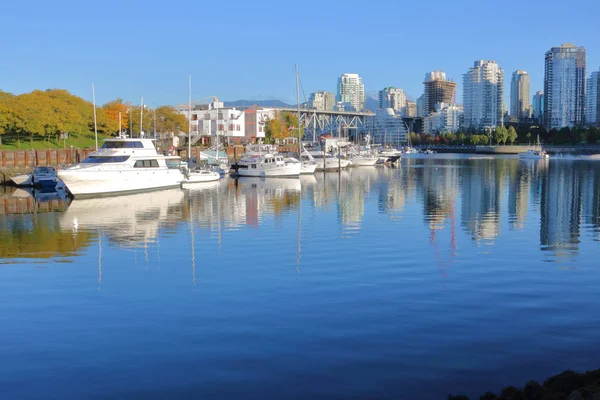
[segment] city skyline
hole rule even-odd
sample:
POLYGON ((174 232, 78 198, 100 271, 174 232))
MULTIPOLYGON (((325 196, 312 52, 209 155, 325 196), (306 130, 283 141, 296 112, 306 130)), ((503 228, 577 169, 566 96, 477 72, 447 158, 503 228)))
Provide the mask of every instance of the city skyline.
MULTIPOLYGON (((588 70, 597 70, 600 65, 600 45, 594 40, 599 32, 593 17, 600 6, 589 0, 580 5, 589 12, 574 15, 569 24, 558 24, 547 30, 544 25, 556 15, 569 15, 574 12, 568 5, 545 1, 523 4, 512 1, 504 2, 494 17, 499 21, 510 22, 511 30, 486 31, 486 36, 473 34, 489 25, 482 9, 468 6, 475 1, 466 1, 456 10, 444 3, 401 5, 385 1, 360 13, 361 29, 346 32, 341 38, 324 39, 315 27, 324 26, 333 18, 354 16, 355 6, 342 9, 310 0, 304 6, 320 10, 316 17, 306 19, 301 40, 317 39, 311 48, 298 51, 293 34, 289 33, 289 20, 273 1, 242 5, 227 13, 226 23, 217 18, 196 18, 192 24, 185 24, 183 9, 195 10, 197 6, 187 1, 161 6, 137 2, 123 4, 111 1, 84 11, 63 2, 50 4, 35 2, 24 5, 12 3, 5 6, 6 22, 0 29, 4 36, 19 38, 1 45, 8 62, 0 66, 0 89, 17 94, 37 89, 62 88, 91 101, 91 83, 95 82, 97 102, 101 104, 118 97, 137 103, 142 94, 149 104, 177 104, 186 102, 188 75, 194 78, 193 99, 201 99, 215 95, 224 100, 251 99, 276 99, 295 104, 294 63, 299 65, 302 85, 301 102, 307 101, 309 93, 321 90, 335 92, 336 79, 344 72, 358 73, 363 79, 367 96, 377 98, 378 90, 390 86, 402 88, 410 100, 416 100, 422 93, 422 77, 427 71, 442 70, 457 83, 457 93, 462 93, 461 75, 477 59, 494 59, 507 71, 526 70, 531 76, 531 93, 543 89, 544 53, 551 47, 570 42, 586 47, 588 70), (380 24, 389 14, 413 15, 402 22, 403 30, 420 32, 424 22, 434 25, 455 16, 451 31, 453 42, 439 40, 439 32, 415 35, 397 51, 390 51, 390 43, 376 39, 396 31, 395 27, 380 24), (141 17, 146 25, 154 21, 160 29, 139 27, 136 21, 141 17), (252 32, 253 41, 247 46, 246 30, 252 32), (265 9, 272 18, 264 18, 265 9), (252 19, 260 17, 260 25, 252 19), (517 4, 520 13, 513 12, 517 4)), ((202 15, 223 15, 215 2, 202 6, 202 15)), ((505 90, 505 103, 509 104, 509 90, 505 90)))

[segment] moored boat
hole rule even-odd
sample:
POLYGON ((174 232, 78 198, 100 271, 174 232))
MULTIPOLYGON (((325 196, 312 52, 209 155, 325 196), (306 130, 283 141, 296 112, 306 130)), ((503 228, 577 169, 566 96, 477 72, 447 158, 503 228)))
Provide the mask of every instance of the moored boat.
POLYGON ((298 177, 300 174, 301 166, 301 162, 294 162, 286 163, 283 156, 276 151, 275 146, 262 144, 253 144, 247 146, 246 151, 238 162, 231 167, 238 176, 257 177, 298 177))
POLYGON ((70 193, 76 198, 116 195, 171 188, 181 186, 181 182, 185 179, 179 162, 171 162, 179 157, 158 155, 152 139, 134 139, 118 137, 120 138, 107 139, 99 150, 90 154, 84 161, 74 166, 58 171, 58 176, 64 183, 70 193))

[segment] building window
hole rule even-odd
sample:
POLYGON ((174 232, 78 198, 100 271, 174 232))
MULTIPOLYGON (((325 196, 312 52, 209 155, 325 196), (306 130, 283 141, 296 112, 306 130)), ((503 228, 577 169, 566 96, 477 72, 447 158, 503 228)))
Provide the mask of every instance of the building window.
POLYGON ((233 131, 235 130, 235 128, 234 124, 229 124, 228 130, 233 131))
POLYGON ((211 119, 210 114, 211 113, 205 113, 204 118, 205 120, 209 120, 211 119))
POLYGON ((224 125, 222 124, 218 124, 218 131, 223 131, 224 129, 224 125))
POLYGON ((224 113, 220 112, 218 114, 218 119, 223 119, 223 114, 224 113))
POLYGON ((236 130, 239 131, 240 131, 241 128, 239 124, 237 125, 236 126, 236 130))
POLYGON ((259 132, 263 132, 263 127, 261 126, 259 126, 259 132))
POLYGON ((192 114, 192 120, 194 121, 198 120, 198 115, 196 114, 192 114))

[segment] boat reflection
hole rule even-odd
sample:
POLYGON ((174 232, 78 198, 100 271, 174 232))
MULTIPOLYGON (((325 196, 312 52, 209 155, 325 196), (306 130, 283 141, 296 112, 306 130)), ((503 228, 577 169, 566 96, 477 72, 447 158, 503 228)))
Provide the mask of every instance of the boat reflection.
POLYGON ((59 223, 62 230, 83 231, 101 231, 110 241, 126 245, 134 245, 141 242, 149 242, 155 240, 158 236, 161 223, 177 220, 176 215, 181 213, 181 206, 186 193, 179 189, 170 189, 156 192, 151 195, 144 193, 103 198, 97 198, 74 200, 65 212, 60 216, 59 223))

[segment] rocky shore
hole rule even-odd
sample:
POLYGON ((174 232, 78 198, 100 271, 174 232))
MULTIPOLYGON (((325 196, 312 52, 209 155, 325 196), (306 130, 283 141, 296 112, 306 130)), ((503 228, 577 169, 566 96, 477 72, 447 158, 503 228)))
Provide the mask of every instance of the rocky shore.
MULTIPOLYGON (((541 384, 535 381, 531 381, 522 389, 510 386, 505 388, 498 394, 488 392, 479 397, 480 400, 578 400, 600 400, 600 369, 581 373, 577 373, 573 371, 566 371, 551 377, 541 384)), ((447 400, 469 400, 469 397, 462 395, 454 396, 450 395, 447 400)))

